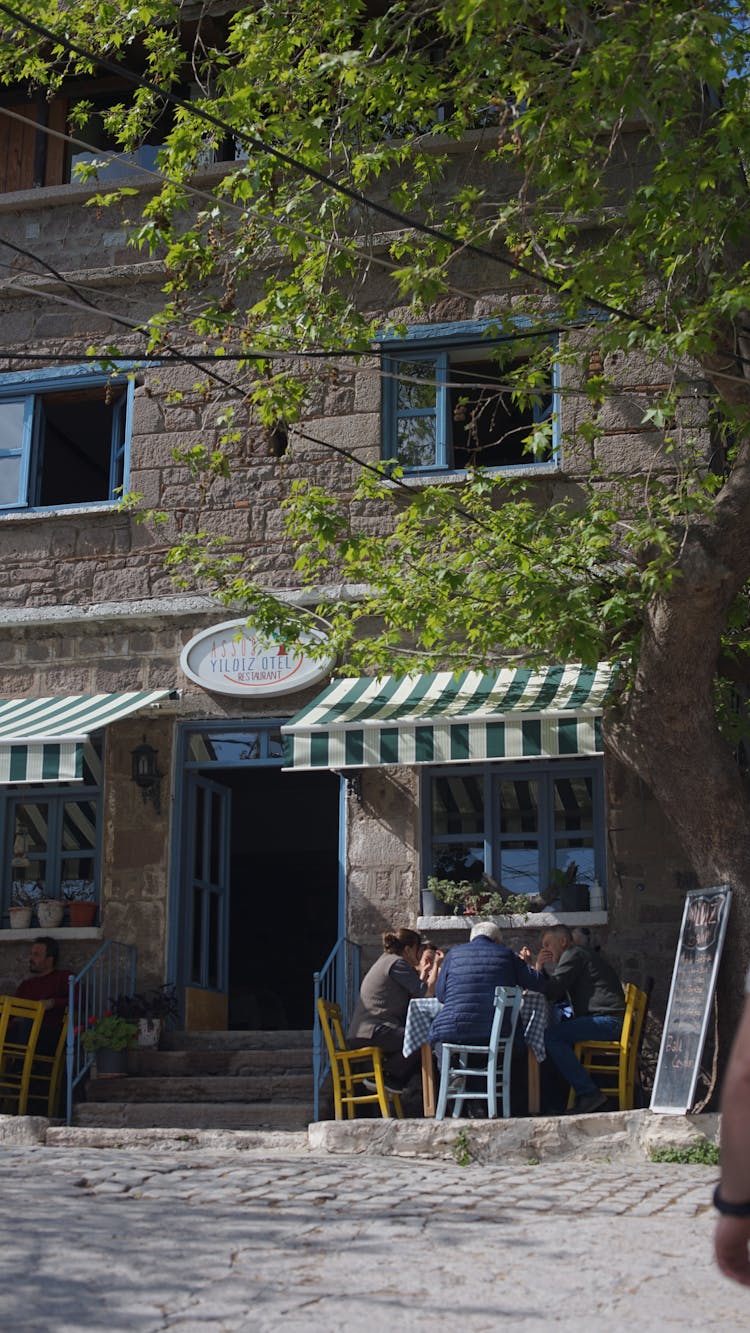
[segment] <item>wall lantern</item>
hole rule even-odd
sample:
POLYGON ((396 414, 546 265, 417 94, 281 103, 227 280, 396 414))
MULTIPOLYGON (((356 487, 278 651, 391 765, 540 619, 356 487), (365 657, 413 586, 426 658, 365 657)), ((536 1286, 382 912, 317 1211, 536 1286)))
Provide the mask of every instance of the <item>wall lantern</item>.
POLYGON ((147 744, 144 737, 143 743, 131 752, 132 766, 132 780, 141 789, 144 803, 151 801, 157 813, 160 813, 160 785, 162 776, 158 769, 157 762, 157 751, 151 746, 147 744))

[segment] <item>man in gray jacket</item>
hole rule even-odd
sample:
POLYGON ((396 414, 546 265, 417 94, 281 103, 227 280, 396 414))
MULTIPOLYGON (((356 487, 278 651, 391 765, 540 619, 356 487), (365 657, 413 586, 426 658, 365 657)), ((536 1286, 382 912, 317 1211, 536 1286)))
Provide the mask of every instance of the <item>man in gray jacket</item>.
POLYGON ((625 1008, 624 992, 620 981, 611 965, 601 953, 575 944, 567 926, 559 925, 546 930, 542 938, 542 946, 537 959, 537 968, 543 968, 548 975, 543 992, 549 1000, 569 999, 574 1017, 549 1026, 545 1033, 546 1052, 552 1063, 572 1087, 576 1095, 573 1114, 582 1114, 602 1109, 608 1100, 575 1056, 574 1047, 577 1042, 589 1040, 616 1041, 620 1037, 625 1008))

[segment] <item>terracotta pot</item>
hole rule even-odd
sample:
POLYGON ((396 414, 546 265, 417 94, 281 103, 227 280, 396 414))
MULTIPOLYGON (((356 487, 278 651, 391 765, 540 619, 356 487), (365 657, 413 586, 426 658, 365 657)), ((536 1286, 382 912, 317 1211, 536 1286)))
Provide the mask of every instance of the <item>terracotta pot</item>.
POLYGON ((37 918, 40 928, 46 929, 61 926, 64 912, 64 904, 62 900, 50 899, 52 900, 40 900, 36 905, 37 918))
POLYGON ((68 904, 68 915, 70 927, 90 927, 95 925, 97 909, 97 904, 92 902, 84 901, 73 901, 68 904))
POLYGON ((26 929, 31 927, 32 908, 26 906, 18 905, 9 907, 10 929, 26 929))

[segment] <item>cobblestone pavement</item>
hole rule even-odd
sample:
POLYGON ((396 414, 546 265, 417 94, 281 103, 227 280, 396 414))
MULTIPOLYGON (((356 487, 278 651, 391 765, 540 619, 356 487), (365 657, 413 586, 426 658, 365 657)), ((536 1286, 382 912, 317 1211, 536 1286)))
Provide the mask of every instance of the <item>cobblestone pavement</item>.
POLYGON ((92 1330, 199 1333, 331 1330, 514 1330, 565 1330, 746 1329, 750 1320, 750 1292, 725 1281, 712 1266, 710 1193, 716 1172, 710 1168, 649 1164, 487 1166, 348 1156, 134 1151, 10 1147, 0 1155, 0 1328, 8 1333, 92 1330))

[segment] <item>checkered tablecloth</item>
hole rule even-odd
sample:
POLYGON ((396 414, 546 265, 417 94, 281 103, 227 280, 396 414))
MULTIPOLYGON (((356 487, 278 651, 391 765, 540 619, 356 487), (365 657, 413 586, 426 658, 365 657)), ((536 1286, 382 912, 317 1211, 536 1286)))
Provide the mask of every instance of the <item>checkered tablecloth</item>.
MULTIPOLYGON (((525 1042, 541 1063, 545 1058, 544 1032, 549 1020, 549 1008, 547 1000, 540 994, 527 992, 522 999, 520 1022, 525 1042)), ((403 1046, 403 1056, 409 1056, 429 1040, 429 1033, 433 1019, 443 1007, 440 1001, 434 998, 419 998, 411 1001, 407 1013, 403 1046)))
POLYGON ((418 998, 410 1001, 407 1013, 403 1046, 403 1055, 408 1057, 429 1041, 430 1028, 434 1017, 439 1013, 443 1006, 440 1001, 434 998, 418 998))

